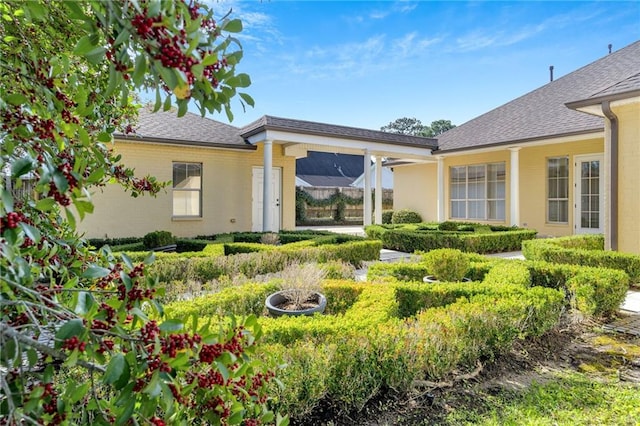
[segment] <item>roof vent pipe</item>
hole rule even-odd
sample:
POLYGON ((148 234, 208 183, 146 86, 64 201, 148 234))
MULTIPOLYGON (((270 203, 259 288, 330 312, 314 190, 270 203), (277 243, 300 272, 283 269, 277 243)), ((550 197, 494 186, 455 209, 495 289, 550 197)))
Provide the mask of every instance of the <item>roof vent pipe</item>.
POLYGON ((608 44, 608 53, 611 54, 612 52, 612 44, 610 44, 612 43, 608 44))
POLYGON ((554 66, 552 64, 550 67, 549 65, 550 77, 550 81, 551 83, 554 79, 553 70, 554 70, 554 66))

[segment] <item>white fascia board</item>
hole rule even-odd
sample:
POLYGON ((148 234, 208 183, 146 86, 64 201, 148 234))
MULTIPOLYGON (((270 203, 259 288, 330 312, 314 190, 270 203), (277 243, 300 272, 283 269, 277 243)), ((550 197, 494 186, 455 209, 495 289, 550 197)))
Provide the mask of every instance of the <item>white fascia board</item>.
POLYGON ((284 144, 296 143, 298 144, 324 146, 326 151, 328 147, 338 148, 333 152, 347 152, 347 150, 361 154, 367 148, 372 155, 393 156, 412 156, 418 158, 431 157, 431 150, 428 148, 424 148, 391 144, 382 142, 375 142, 351 139, 336 137, 312 135, 274 130, 268 130, 259 133, 248 138, 249 142, 253 144, 269 139, 275 143, 284 144))

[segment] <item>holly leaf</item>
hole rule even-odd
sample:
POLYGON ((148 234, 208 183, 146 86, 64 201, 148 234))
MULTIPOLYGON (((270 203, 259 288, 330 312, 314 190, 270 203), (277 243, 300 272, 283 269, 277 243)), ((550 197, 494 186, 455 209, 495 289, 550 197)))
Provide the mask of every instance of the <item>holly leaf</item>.
POLYGON ((33 168, 33 163, 30 158, 20 158, 14 162, 12 166, 12 176, 15 178, 22 176, 30 172, 33 168))

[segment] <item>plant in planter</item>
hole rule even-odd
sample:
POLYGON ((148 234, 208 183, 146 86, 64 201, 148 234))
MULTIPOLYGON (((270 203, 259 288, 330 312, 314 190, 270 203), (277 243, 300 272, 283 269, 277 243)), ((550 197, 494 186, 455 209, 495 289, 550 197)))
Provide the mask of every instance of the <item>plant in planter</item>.
POLYGON ((442 281, 449 282, 456 282, 463 281, 464 277, 470 266, 470 262, 466 254, 459 250, 445 248, 430 251, 422 256, 428 270, 432 275, 425 276, 423 281, 428 282, 442 281))
POLYGON ((282 282, 280 291, 274 293, 268 296, 265 303, 267 309, 272 316, 293 315, 293 316, 306 315, 312 315, 317 312, 322 313, 326 306, 326 297, 320 293, 322 280, 326 277, 326 271, 318 265, 313 263, 306 264, 292 264, 287 266, 280 274, 282 282))

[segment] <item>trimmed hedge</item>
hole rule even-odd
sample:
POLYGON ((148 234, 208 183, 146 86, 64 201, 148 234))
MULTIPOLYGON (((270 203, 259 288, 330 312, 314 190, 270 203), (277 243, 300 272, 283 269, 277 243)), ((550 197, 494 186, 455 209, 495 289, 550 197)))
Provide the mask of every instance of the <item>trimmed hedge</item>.
MULTIPOLYGON (((484 285, 501 288, 503 286, 514 285, 518 287, 544 287, 562 290, 567 296, 566 305, 576 307, 585 314, 599 316, 610 315, 616 312, 626 296, 629 285, 629 278, 623 271, 606 268, 589 267, 565 264, 557 264, 539 261, 524 261, 486 258, 482 259, 473 254, 466 254, 471 261, 465 276, 474 281, 482 281, 484 285)), ((424 287, 429 287, 422 283, 422 278, 432 272, 426 263, 421 262, 378 263, 370 266, 367 277, 369 281, 383 282, 387 281, 418 282, 424 287)), ((447 286, 455 283, 442 283, 447 286)))
MULTIPOLYGON (((359 410, 382 389, 393 389, 399 392, 409 391, 414 380, 443 378, 458 370, 472 368, 479 359, 490 359, 502 351, 508 350, 516 339, 541 335, 556 325, 567 304, 566 288, 574 295, 572 303, 587 314, 605 314, 615 308, 619 295, 624 293, 627 277, 623 272, 609 269, 550 264, 545 262, 494 260, 474 254, 466 254, 471 262, 469 274, 481 278, 484 282, 425 284, 421 282, 397 282, 390 277, 385 284, 334 280, 323 282, 323 291, 327 297, 330 316, 259 318, 263 333, 260 356, 271 363, 288 364, 285 369, 278 372, 278 379, 286 386, 280 387, 274 383, 270 393, 275 396, 276 409, 291 415, 295 420, 305 418, 322 400, 330 400, 338 410, 359 410)), ((207 315, 233 311, 237 314, 256 313, 263 310, 264 299, 275 283, 236 286, 193 302, 178 302, 167 306, 167 312, 173 316, 207 315)), ((414 267, 416 272, 421 267, 419 263, 377 264, 371 268, 373 274, 414 267)), ((281 251, 236 256, 275 255, 281 251)), ((222 320, 214 315, 210 321, 214 326, 222 320)))
POLYGON ((294 263, 314 262, 323 263, 333 260, 341 260, 358 267, 365 261, 371 261, 378 260, 382 242, 373 240, 364 240, 335 245, 324 245, 315 247, 297 248, 289 248, 281 246, 258 245, 267 250, 261 252, 241 253, 233 255, 220 257, 189 257, 178 255, 158 256, 156 261, 150 266, 150 272, 158 277, 159 281, 167 283, 176 280, 191 280, 203 282, 219 278, 224 275, 231 276, 242 274, 249 278, 259 275, 282 271, 287 264, 294 263))
MULTIPOLYGON (((435 231, 422 232, 386 229, 380 236, 384 247, 390 249, 411 253, 418 251, 428 251, 440 248, 453 248, 468 252, 489 253, 520 250, 523 241, 535 238, 537 231, 529 230, 522 230, 487 233, 478 233, 435 231)), ((375 229, 372 234, 377 234, 380 229, 375 229)), ((367 227, 368 236, 373 237, 369 232, 367 227)))
POLYGON ((640 284, 640 256, 612 251, 604 251, 604 237, 597 235, 573 236, 550 239, 543 239, 524 242, 522 248, 524 256, 531 260, 541 260, 549 262, 565 264, 586 265, 617 269, 625 271, 633 284, 640 284))

